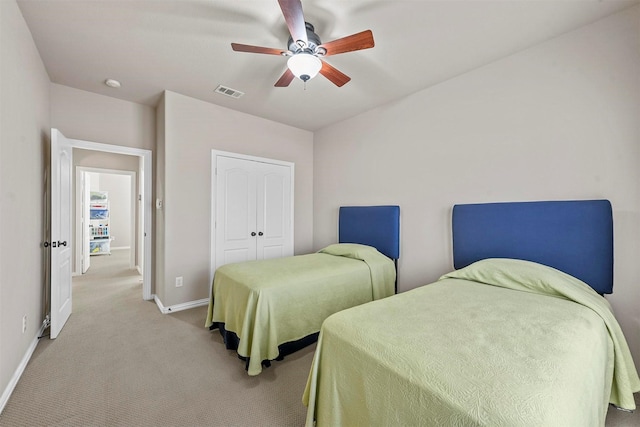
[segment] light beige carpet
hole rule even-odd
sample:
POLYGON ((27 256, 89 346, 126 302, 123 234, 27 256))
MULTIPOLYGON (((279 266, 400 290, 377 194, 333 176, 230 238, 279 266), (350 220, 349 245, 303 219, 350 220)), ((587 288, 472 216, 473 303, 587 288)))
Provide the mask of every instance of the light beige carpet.
MULTIPOLYGON (((92 266, 87 274, 73 280, 73 313, 57 340, 42 339, 0 418, 1 426, 303 426, 306 412, 301 399, 313 353, 314 345, 290 356, 281 362, 275 362, 258 377, 249 377, 244 370, 244 365, 233 352, 226 350, 219 334, 204 328, 206 306, 166 315, 161 314, 154 303, 142 301, 142 286, 137 272, 127 269, 128 251, 114 251, 111 256, 91 257, 92 266)), ((630 414, 610 409, 606 426, 640 426, 640 413, 630 414)))
POLYGON ((206 306, 166 315, 160 313, 155 303, 142 301, 142 286, 136 272, 127 269, 128 251, 113 251, 113 255, 92 257, 89 273, 73 281, 73 314, 56 340, 42 339, 0 418, 0 426, 302 426, 306 412, 301 399, 314 347, 307 348, 281 362, 276 362, 259 377, 249 377, 244 370, 244 365, 233 352, 226 350, 219 333, 208 331, 204 326, 206 306))

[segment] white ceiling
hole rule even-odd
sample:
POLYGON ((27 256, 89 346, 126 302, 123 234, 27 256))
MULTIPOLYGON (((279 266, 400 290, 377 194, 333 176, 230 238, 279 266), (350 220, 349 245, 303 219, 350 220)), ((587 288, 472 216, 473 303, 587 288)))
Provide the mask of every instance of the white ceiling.
POLYGON ((376 46, 371 49, 328 57, 326 61, 353 79, 340 89, 321 76, 310 80, 305 87, 300 80, 294 80, 287 89, 273 86, 286 67, 286 57, 235 52, 230 47, 231 42, 286 49, 287 28, 276 0, 247 1, 243 0, 75 0, 17 0, 52 81, 75 88, 154 106, 165 89, 216 104, 304 129, 315 130, 429 87, 637 4, 640 0, 546 0, 452 0, 432 1, 302 0, 305 19, 314 25, 323 43, 368 29, 373 31, 376 46), (233 99, 213 92, 219 84, 244 92, 244 97, 233 99), (121 89, 111 89, 103 84, 108 77, 122 81, 121 89))

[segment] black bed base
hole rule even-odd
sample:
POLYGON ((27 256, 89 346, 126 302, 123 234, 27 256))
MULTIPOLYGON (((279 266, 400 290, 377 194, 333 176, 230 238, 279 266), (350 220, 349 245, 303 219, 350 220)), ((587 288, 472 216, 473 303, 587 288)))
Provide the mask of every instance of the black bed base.
MULTIPOLYGON (((279 361, 283 360, 287 356, 316 342, 320 332, 316 332, 298 340, 285 343, 278 346, 279 354, 274 360, 279 361)), ((215 322, 208 328, 211 330, 219 329, 220 333, 223 338, 226 348, 230 350, 237 351, 239 343, 239 337, 234 332, 226 330, 223 322, 215 322)), ((250 358, 239 355, 237 357, 245 362, 245 370, 248 370, 250 358)), ((271 367, 271 360, 263 360, 261 363, 264 368, 271 367)))

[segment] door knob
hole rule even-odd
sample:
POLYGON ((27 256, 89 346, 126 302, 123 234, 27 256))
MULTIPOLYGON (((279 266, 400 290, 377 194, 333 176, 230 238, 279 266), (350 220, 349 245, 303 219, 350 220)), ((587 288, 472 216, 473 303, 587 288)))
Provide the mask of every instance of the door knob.
POLYGON ((257 235, 256 234, 255 232, 251 232, 251 235, 252 237, 257 235))
POLYGON ((259 236, 263 236, 264 233, 263 232, 259 232, 258 234, 259 236))

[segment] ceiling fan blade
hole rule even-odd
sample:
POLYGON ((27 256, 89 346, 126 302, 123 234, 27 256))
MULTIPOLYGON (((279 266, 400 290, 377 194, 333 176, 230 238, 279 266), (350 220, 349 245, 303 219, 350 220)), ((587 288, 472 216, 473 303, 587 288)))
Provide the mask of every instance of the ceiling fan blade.
POLYGON ((286 52, 280 49, 264 47, 248 45, 235 43, 231 43, 232 48, 234 51, 243 52, 255 53, 277 55, 281 55, 286 52))
POLYGON ((366 30, 364 31, 329 42, 322 44, 318 47, 325 48, 327 52, 324 56, 334 55, 342 53, 365 49, 374 47, 374 40, 371 30, 366 30))
POLYGON ((351 78, 338 70, 334 67, 322 60, 322 67, 319 72, 325 77, 339 87, 341 87, 345 84, 351 80, 351 78))
POLYGON ((278 0, 280 6, 290 33, 294 42, 301 40, 306 44, 308 43, 307 33, 303 14, 302 5, 300 0, 278 0))
POLYGON ((286 69, 286 70, 280 78, 275 84, 274 86, 277 87, 285 87, 289 86, 289 85, 295 77, 293 73, 291 72, 289 68, 286 69))

